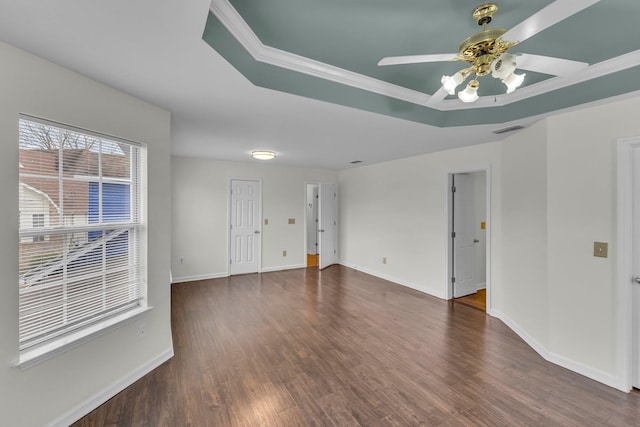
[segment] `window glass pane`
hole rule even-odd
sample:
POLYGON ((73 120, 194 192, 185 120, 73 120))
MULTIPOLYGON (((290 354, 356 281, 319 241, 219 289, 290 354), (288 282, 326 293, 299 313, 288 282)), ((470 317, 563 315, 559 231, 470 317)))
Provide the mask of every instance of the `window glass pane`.
POLYGON ((19 122, 20 179, 19 184, 19 297, 20 350, 30 348, 129 309, 139 306, 142 293, 139 232, 137 184, 140 179, 134 174, 141 168, 137 164, 139 147, 124 142, 21 118, 19 122))
POLYGON ((110 178, 129 179, 131 176, 131 157, 132 147, 110 141, 103 141, 102 148, 101 165, 102 163, 102 173, 104 177, 110 178))

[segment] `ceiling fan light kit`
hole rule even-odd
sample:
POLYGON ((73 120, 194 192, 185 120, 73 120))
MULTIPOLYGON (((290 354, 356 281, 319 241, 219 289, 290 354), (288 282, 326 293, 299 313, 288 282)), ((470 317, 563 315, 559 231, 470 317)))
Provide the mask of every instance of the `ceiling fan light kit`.
POLYGON ((479 83, 478 81, 474 79, 469 82, 466 88, 458 93, 458 97, 462 102, 468 103, 475 102, 479 97, 478 93, 479 83))
MULTIPOLYGON (((486 27, 493 19, 494 14, 499 10, 496 3, 488 3, 476 7, 472 14, 473 19, 482 27, 481 31, 468 37, 461 43, 457 54, 452 54, 448 61, 463 61, 469 63, 471 67, 458 71, 453 76, 443 75, 441 81, 443 90, 450 95, 455 95, 457 89, 472 73, 474 77, 463 91, 458 92, 458 98, 465 103, 473 102, 479 99, 478 90, 480 85, 477 78, 491 74, 493 78, 500 80, 506 87, 506 93, 510 94, 523 84, 526 73, 516 74, 516 55, 506 52, 512 47, 518 44, 518 41, 509 41, 502 38, 506 33, 508 39, 519 33, 513 29, 509 31, 505 29, 487 29, 486 27)), ((447 55, 436 54, 434 55, 419 55, 383 58, 378 65, 407 64, 411 63, 443 61, 447 55)), ((558 59, 548 57, 545 65, 552 65, 558 59)), ((529 59, 537 56, 524 55, 529 59)), ((529 37, 533 34, 528 34, 524 38, 529 37)), ((519 27, 518 31, 523 32, 519 27)))
POLYGON ((511 93, 523 83, 525 74, 515 75, 516 63, 515 55, 507 54, 507 50, 518 43, 502 40, 502 35, 506 33, 507 29, 487 29, 486 25, 493 21, 493 16, 498 10, 498 6, 494 2, 476 7, 472 15, 477 24, 482 26, 483 30, 470 36, 461 43, 458 54, 455 59, 464 61, 473 64, 470 68, 461 72, 463 80, 458 82, 459 78, 452 81, 445 75, 442 79, 443 84, 448 83, 445 88, 451 96, 455 93, 455 88, 469 75, 473 73, 476 78, 469 83, 464 91, 458 92, 458 98, 462 101, 468 103, 476 101, 479 97, 478 93, 479 85, 477 78, 492 74, 493 77, 501 80, 507 88, 507 93, 511 93), (451 90, 452 83, 457 83, 455 87, 451 90))

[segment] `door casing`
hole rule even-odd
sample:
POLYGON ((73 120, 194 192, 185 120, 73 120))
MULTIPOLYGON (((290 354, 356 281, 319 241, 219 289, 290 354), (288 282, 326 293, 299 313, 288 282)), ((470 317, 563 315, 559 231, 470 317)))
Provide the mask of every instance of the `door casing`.
MULTIPOLYGON (((634 286, 640 287, 634 283, 634 277, 640 275, 640 271, 634 271, 634 221, 633 217, 634 209, 634 176, 640 173, 640 161, 634 161, 634 150, 640 150, 640 136, 618 139, 617 155, 617 267, 616 294, 617 332, 616 340, 618 344, 617 349, 618 381, 617 388, 628 393, 634 385, 634 365, 640 361, 640 354, 633 349, 639 347, 637 340, 640 340, 640 331, 634 331, 633 321, 634 315, 640 315, 640 302, 634 303, 634 286)), ((635 194, 640 194, 637 188, 635 194)))
MULTIPOLYGON (((336 223, 333 226, 332 230, 326 229, 325 233, 331 232, 334 233, 333 240, 334 248, 336 252, 330 261, 326 266, 338 263, 337 250, 338 242, 337 225, 337 202, 337 197, 336 195, 333 212, 333 218, 336 223)), ((318 186, 319 191, 318 192, 320 196, 320 186, 325 186, 329 184, 333 186, 333 193, 337 194, 337 183, 329 182, 305 182, 304 189, 305 210, 306 208, 306 200, 307 189, 309 185, 318 186)), ((318 250, 317 250, 320 260, 318 268, 323 269, 322 250, 322 239, 320 235, 317 236, 318 250)), ((306 233, 305 231, 304 247, 304 253, 306 257, 308 243, 306 233)), ((319 218, 322 207, 322 202, 319 198, 318 203, 319 218)), ((306 214, 305 217, 305 230, 307 230, 308 225, 306 214)), ((320 229, 320 224, 318 224, 318 229, 320 229)), ((325 265, 327 260, 325 255, 325 265)))
POLYGON ((453 197, 451 190, 454 175, 464 173, 485 172, 486 190, 486 227, 485 231, 486 241, 486 312, 491 315, 491 288, 492 280, 491 245, 492 239, 491 235, 492 231, 491 185, 492 179, 490 165, 466 169, 452 170, 447 173, 446 188, 447 214, 446 240, 447 244, 446 249, 447 253, 448 265, 446 281, 446 299, 453 299, 453 288, 451 279, 454 275, 453 254, 453 246, 451 236, 453 228, 453 213, 452 209, 453 197))

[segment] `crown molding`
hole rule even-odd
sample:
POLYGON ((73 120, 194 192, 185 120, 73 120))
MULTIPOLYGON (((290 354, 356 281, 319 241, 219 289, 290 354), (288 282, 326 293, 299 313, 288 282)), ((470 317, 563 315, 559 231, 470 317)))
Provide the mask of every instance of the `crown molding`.
POLYGON ((600 77, 640 65, 640 49, 587 67, 571 76, 558 76, 518 89, 514 93, 480 97, 475 103, 464 103, 456 99, 451 100, 441 99, 437 92, 433 96, 328 64, 265 45, 260 40, 228 0, 211 0, 210 10, 255 60, 322 79, 349 86, 441 111, 448 111, 505 106, 517 102, 579 83, 600 77))

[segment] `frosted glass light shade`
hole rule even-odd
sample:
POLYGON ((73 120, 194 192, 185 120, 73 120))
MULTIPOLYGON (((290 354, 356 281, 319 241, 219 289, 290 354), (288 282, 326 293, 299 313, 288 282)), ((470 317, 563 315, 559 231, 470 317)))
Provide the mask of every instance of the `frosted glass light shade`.
POLYGON ((514 73, 512 73, 501 81, 506 85, 507 89, 506 93, 509 94, 515 91, 523 82, 526 75, 525 73, 519 74, 514 73))
POLYGON ((451 95, 455 95, 455 89, 465 80, 461 72, 458 72, 452 76, 444 75, 441 80, 444 89, 451 95))
POLYGON ((258 151, 252 151, 252 153, 251 154, 253 158, 261 160, 268 160, 272 159, 276 157, 276 153, 272 151, 260 150, 256 150, 258 151))
POLYGON ((479 86, 478 80, 471 80, 464 91, 458 92, 458 96, 460 100, 466 103, 470 103, 475 101, 480 98, 477 93, 479 86))
POLYGON ((516 55, 504 53, 499 56, 491 63, 492 77, 499 79, 504 79, 508 77, 515 72, 516 68, 516 55))

